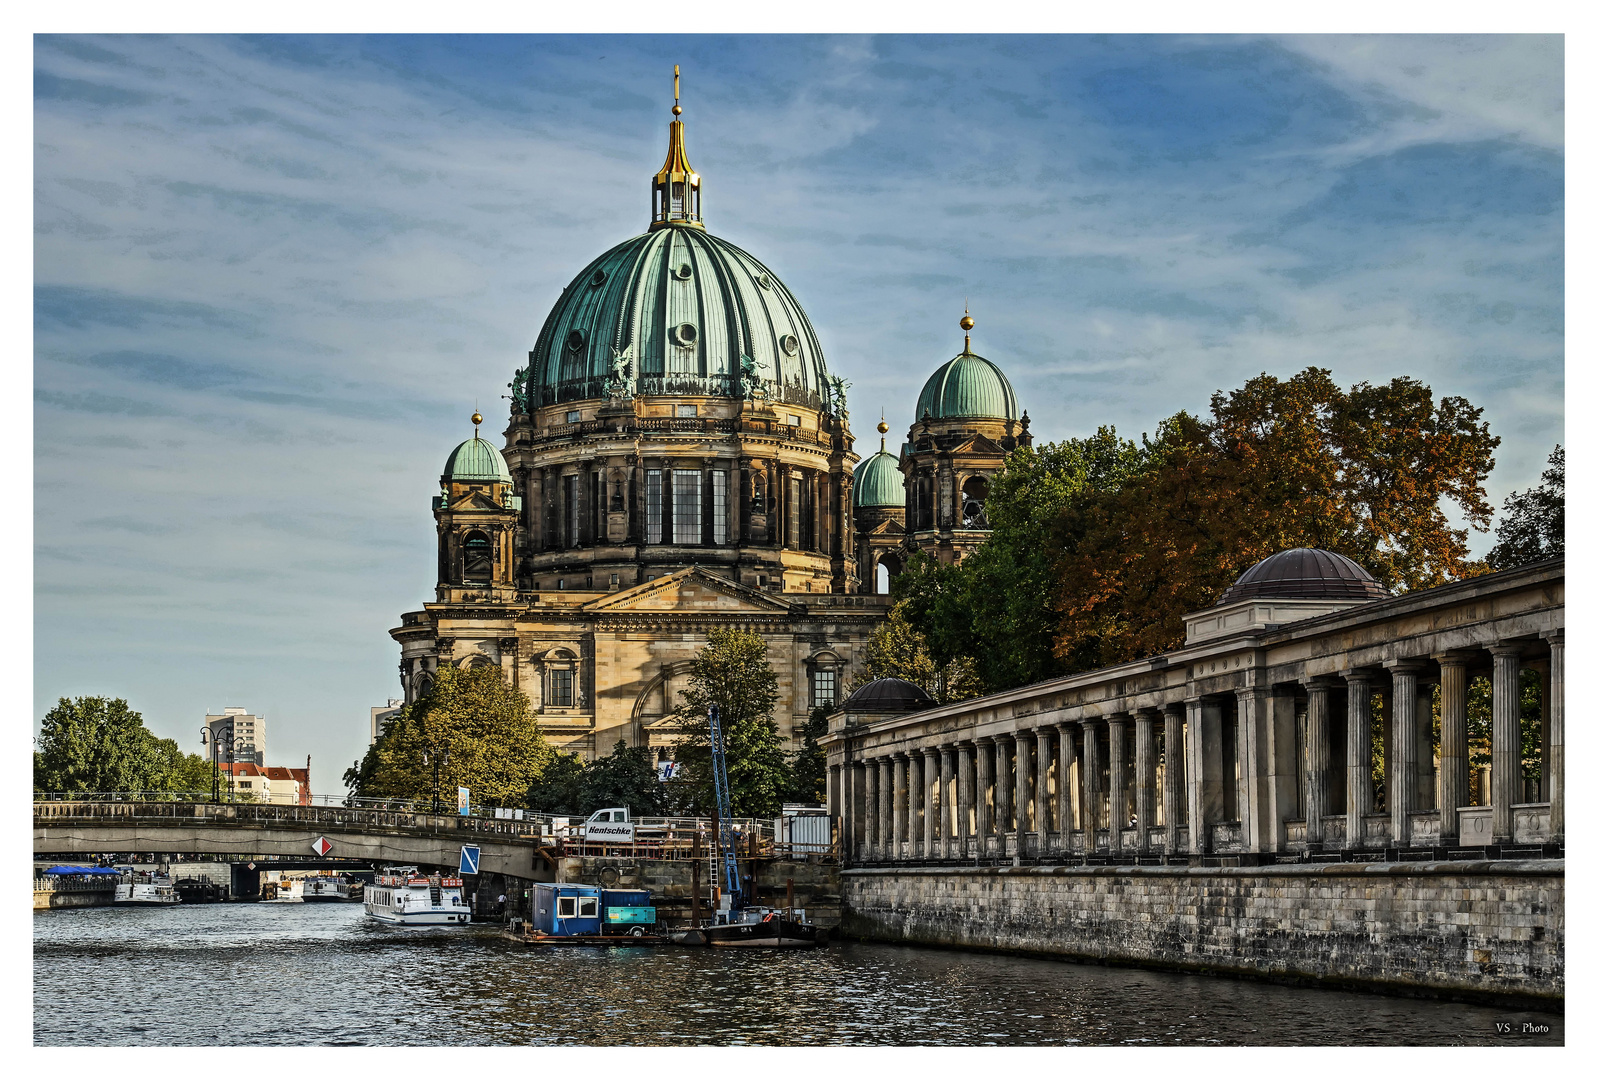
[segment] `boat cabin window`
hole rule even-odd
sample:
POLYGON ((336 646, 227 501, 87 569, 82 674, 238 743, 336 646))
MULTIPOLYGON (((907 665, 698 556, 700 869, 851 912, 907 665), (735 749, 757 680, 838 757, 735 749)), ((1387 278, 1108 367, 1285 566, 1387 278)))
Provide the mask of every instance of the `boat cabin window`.
POLYGON ((594 897, 580 897, 578 900, 578 913, 579 917, 590 918, 596 918, 598 915, 598 898, 594 897))
POLYGON ((569 918, 576 917, 577 913, 577 897, 559 897, 557 904, 557 916, 561 918, 569 918))

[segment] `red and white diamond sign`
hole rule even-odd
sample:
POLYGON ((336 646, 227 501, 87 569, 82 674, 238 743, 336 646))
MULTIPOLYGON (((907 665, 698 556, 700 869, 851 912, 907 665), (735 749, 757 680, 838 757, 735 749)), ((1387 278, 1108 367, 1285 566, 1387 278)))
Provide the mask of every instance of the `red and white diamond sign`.
POLYGON ((313 851, 318 855, 325 856, 331 851, 333 845, 324 837, 320 837, 310 845, 313 851))

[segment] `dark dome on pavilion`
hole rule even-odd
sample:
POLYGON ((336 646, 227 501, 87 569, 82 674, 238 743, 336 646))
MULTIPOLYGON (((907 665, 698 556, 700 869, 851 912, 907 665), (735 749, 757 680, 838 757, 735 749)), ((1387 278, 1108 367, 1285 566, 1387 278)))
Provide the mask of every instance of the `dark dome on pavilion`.
POLYGON ((1389 598, 1392 594, 1359 565, 1346 557, 1326 550, 1295 548, 1272 555, 1246 570, 1235 583, 1222 594, 1219 603, 1224 604, 1251 599, 1304 599, 1375 600, 1389 598))
POLYGON ((906 680, 888 677, 872 680, 854 691, 842 704, 842 710, 860 712, 910 712, 933 706, 937 703, 925 690, 906 680))

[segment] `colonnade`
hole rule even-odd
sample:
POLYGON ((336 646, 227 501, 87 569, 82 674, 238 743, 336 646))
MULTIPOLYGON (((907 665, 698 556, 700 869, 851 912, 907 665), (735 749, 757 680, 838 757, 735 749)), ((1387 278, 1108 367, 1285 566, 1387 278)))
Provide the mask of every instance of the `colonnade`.
POLYGON ((920 733, 907 725, 899 738, 845 740, 843 758, 829 769, 829 794, 849 857, 857 861, 1082 856, 1124 858, 1452 847, 1465 843, 1563 842, 1563 630, 1553 630, 1536 641, 1509 641, 1487 647, 1347 669, 1337 674, 1144 703, 1135 699, 1124 709, 1072 716, 1068 709, 1018 716, 1001 731, 991 721, 970 725, 970 735, 920 733), (1542 668, 1544 802, 1520 805, 1520 677, 1523 658, 1534 645, 1542 668), (1514 767, 1492 768, 1488 806, 1469 807, 1470 749, 1466 710, 1471 678, 1490 661, 1492 692, 1491 759, 1514 767), (1384 782, 1378 807, 1373 702, 1378 693, 1386 700, 1377 730, 1384 782), (1431 685, 1440 685, 1441 708, 1434 750, 1431 685), (1477 839, 1461 833, 1467 816, 1477 839))

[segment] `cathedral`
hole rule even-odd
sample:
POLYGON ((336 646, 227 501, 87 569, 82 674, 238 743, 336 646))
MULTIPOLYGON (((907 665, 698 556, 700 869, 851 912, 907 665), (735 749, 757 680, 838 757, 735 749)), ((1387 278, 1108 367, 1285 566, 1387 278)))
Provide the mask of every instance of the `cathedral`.
POLYGON ((854 445, 842 378, 830 372, 818 336, 796 298, 763 262, 704 227, 700 176, 690 166, 677 102, 664 164, 649 182, 649 228, 598 256, 565 286, 510 387, 510 414, 500 447, 474 433, 447 456, 433 503, 438 555, 435 599, 390 632, 401 648, 400 678, 407 703, 426 692, 439 665, 495 665, 531 700, 546 738, 590 758, 610 753, 619 740, 664 752, 677 738, 669 714, 710 628, 730 625, 762 634, 779 683, 778 726, 790 741, 813 707, 836 704, 846 683, 861 670, 866 640, 888 610, 888 584, 916 551, 955 562, 987 536, 987 485, 1012 449, 1030 444, 1029 421, 1001 369, 972 351, 968 313, 964 351, 933 371, 917 400, 914 420, 897 454, 888 452, 885 421, 878 451, 861 461, 854 445))

